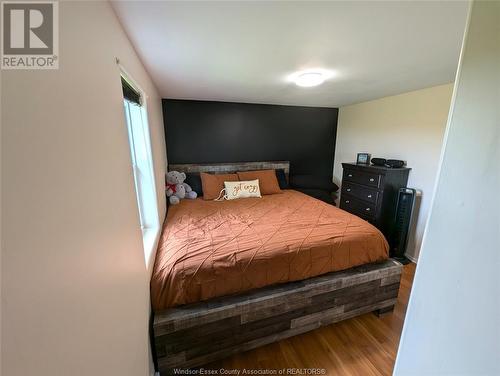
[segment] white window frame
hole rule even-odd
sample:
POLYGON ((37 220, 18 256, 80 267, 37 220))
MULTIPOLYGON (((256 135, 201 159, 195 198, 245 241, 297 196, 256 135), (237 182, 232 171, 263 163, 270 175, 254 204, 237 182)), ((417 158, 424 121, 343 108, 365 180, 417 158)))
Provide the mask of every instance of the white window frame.
MULTIPOLYGON (((153 155, 152 151, 151 142, 149 120, 147 114, 147 98, 145 93, 142 89, 120 65, 120 77, 122 78, 139 93, 141 98, 140 113, 142 121, 142 134, 147 156, 147 166, 142 166, 142 170, 145 168, 149 176, 152 196, 148 203, 152 212, 145 216, 143 197, 139 191, 141 187, 138 177, 142 172, 136 162, 136 149, 134 144, 137 140, 134 139, 133 131, 129 120, 131 115, 126 113, 131 109, 127 108, 125 97, 123 100, 124 122, 127 129, 131 161, 132 171, 134 182, 134 190, 136 194, 136 198, 138 218, 142 233, 146 266, 149 268, 152 254, 160 231, 159 213, 153 155)), ((136 105, 129 102, 128 106, 136 105)))

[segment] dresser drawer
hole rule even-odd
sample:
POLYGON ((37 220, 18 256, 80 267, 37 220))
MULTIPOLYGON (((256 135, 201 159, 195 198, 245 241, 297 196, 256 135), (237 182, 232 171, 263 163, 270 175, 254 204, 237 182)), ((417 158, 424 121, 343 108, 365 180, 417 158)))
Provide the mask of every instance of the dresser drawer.
POLYGON ((376 204, 378 199, 379 193, 376 189, 369 188, 364 186, 361 186, 356 184, 348 183, 346 180, 342 185, 342 194, 346 194, 370 203, 376 204))
POLYGON ((364 202, 351 196, 343 194, 340 201, 340 208, 365 219, 373 219, 375 215, 375 210, 376 208, 374 204, 364 202))
POLYGON ((379 188, 382 179, 382 175, 367 172, 358 170, 345 169, 343 173, 343 181, 352 182, 372 187, 379 188))

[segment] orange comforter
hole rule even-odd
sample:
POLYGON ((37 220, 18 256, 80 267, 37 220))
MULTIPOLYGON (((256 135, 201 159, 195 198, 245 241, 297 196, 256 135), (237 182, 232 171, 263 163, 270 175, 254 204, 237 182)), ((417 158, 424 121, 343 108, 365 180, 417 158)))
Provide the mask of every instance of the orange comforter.
POLYGON ((200 301, 220 296, 239 293, 268 285, 303 279, 367 263, 385 260, 388 256, 388 245, 382 234, 367 222, 340 209, 293 190, 286 190, 281 194, 267 195, 260 198, 250 198, 219 202, 199 200, 184 200, 178 205, 170 207, 160 241, 151 282, 151 299, 155 311, 178 305, 200 301))

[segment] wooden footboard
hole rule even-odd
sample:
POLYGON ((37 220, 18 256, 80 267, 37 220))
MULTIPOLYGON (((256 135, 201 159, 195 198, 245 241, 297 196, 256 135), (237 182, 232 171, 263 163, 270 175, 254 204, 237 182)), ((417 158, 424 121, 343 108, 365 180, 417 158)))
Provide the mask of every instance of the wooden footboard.
POLYGON ((382 263, 370 264, 301 281, 262 288, 245 294, 214 299, 206 302, 191 304, 166 310, 155 314, 153 327, 156 356, 159 371, 163 374, 170 373, 173 368, 193 368, 223 358, 235 353, 245 351, 330 324, 369 312, 389 310, 395 304, 398 293, 402 267, 398 261, 388 260, 382 263))

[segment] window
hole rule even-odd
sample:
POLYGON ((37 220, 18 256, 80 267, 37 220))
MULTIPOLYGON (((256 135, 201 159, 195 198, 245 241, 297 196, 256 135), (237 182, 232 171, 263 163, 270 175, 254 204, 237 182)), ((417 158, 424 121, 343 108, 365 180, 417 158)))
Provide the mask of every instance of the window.
POLYGON ((144 103, 144 96, 126 77, 122 76, 122 86, 124 97, 124 108, 129 140, 132 164, 138 208, 140 223, 143 234, 145 248, 145 252, 150 252, 146 249, 146 245, 148 234, 148 230, 157 230, 159 227, 157 201, 149 132, 146 110, 144 103))

